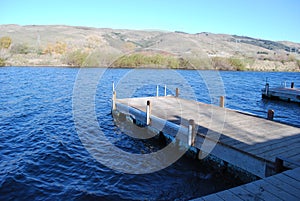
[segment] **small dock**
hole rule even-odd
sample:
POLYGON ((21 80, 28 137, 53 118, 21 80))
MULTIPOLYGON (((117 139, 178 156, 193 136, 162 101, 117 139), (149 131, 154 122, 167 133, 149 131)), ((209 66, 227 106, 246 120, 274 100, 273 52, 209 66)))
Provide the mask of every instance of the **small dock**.
POLYGON ((188 146, 196 147, 199 152, 199 159, 205 158, 209 154, 255 175, 262 178, 281 172, 285 170, 300 167, 300 128, 276 122, 249 114, 244 113, 224 108, 224 97, 220 97, 220 106, 211 105, 180 98, 177 91, 175 96, 149 97, 121 99, 116 98, 115 90, 113 94, 112 108, 113 112, 121 113, 131 117, 135 121, 141 121, 148 127, 155 129, 159 132, 167 133, 175 138, 178 130, 182 133, 180 140, 188 146), (176 132, 175 127, 179 128, 176 132))
POLYGON ((239 201, 248 200, 276 200, 281 201, 285 200, 294 201, 300 200, 300 167, 295 169, 286 171, 282 173, 259 180, 243 185, 223 191, 205 196, 192 200, 195 201, 214 201, 235 200, 239 201))
POLYGON ((280 87, 270 88, 268 83, 267 82, 264 89, 262 89, 262 98, 277 100, 281 100, 283 101, 300 103, 300 89, 296 88, 294 88, 294 83, 291 83, 291 87, 289 88, 285 86, 284 87, 280 87))

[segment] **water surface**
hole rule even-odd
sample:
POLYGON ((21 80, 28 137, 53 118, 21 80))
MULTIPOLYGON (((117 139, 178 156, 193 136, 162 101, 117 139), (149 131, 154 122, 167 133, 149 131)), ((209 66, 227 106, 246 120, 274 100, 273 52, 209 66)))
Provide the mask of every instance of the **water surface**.
MULTIPOLYGON (((131 174, 126 174, 107 168, 92 157, 82 144, 75 128, 72 109, 72 103, 73 89, 79 69, 74 68, 22 67, 5 67, 0 69, 0 200, 92 200, 96 199, 107 200, 185 200, 228 188, 234 185, 233 179, 225 176, 213 176, 212 170, 203 166, 200 162, 187 157, 182 158, 170 167, 154 173, 141 175, 131 174)), ((295 86, 299 88, 300 78, 299 73, 236 72, 219 72, 223 81, 226 95, 226 107, 251 113, 265 118, 268 109, 275 109, 275 120, 300 126, 300 105, 274 101, 261 100, 260 89, 264 87, 266 76, 271 86, 279 84, 284 81, 295 81, 295 86)), ((111 103, 111 84, 114 80, 118 90, 118 84, 132 69, 108 69, 97 85, 95 100, 95 108, 99 125, 104 132, 108 139, 114 140, 116 145, 124 150, 135 153, 147 153, 160 148, 159 143, 155 141, 139 140, 128 137, 123 131, 115 127, 110 111, 111 103)), ((211 99, 205 83, 197 71, 180 70, 175 72, 183 77, 186 82, 192 89, 198 101, 210 103, 211 99)), ((172 80, 162 74, 169 74, 168 70, 144 70, 154 76, 160 76, 161 81, 160 85, 171 83, 180 87, 183 83, 172 80)), ((134 91, 133 96, 154 96, 156 92, 156 86, 152 84, 144 84, 134 91)), ((137 76, 135 83, 143 83, 137 76)), ((168 87, 167 94, 175 94, 168 87)), ((88 71, 98 71, 92 68, 88 71)), ((163 95, 163 89, 159 92, 163 95)))

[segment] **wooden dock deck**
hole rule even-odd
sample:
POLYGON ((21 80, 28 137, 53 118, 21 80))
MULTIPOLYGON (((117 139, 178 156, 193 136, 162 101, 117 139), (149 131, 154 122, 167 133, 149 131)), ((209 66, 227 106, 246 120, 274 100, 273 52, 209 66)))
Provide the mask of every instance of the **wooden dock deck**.
POLYGON ((286 171, 282 173, 259 180, 243 185, 233 188, 212 194, 198 198, 192 200, 194 201, 214 201, 235 200, 239 201, 248 200, 274 200, 284 201, 282 200, 296 201, 300 200, 300 167, 295 169, 286 171))
POLYGON ((135 118, 146 118, 146 105, 149 100, 151 104, 151 112, 149 116, 152 121, 149 126, 155 127, 154 120, 160 119, 162 122, 167 121, 184 128, 188 128, 190 119, 194 120, 196 127, 196 137, 193 145, 200 150, 199 155, 200 159, 208 153, 216 157, 251 173, 261 178, 274 174, 274 168, 278 172, 283 164, 287 168, 294 168, 299 167, 300 161, 300 128, 295 127, 272 121, 266 119, 220 107, 183 99, 172 96, 167 96, 163 97, 146 97, 142 98, 116 99, 113 102, 113 110, 131 115, 135 118), (134 110, 143 115, 141 117, 133 112, 134 110), (206 145, 213 145, 212 148, 206 145))

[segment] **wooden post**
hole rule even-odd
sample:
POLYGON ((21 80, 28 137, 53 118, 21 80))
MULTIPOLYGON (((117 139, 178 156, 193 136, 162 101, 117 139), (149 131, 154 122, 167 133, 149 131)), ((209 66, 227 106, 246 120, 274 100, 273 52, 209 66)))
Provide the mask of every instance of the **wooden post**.
POLYGON ((150 119, 151 111, 150 102, 148 99, 146 109, 146 124, 147 126, 150 125, 150 119))
POLYGON ((274 110, 269 109, 268 111, 267 118, 269 120, 273 120, 274 116, 274 110))
POLYGON ((179 97, 179 88, 176 88, 176 95, 174 96, 179 97))
POLYGON ((220 96, 220 107, 224 108, 224 101, 225 103, 224 99, 225 100, 224 97, 225 96, 220 96))
POLYGON ((165 84, 164 89, 164 96, 168 95, 167 94, 167 89, 165 84))
POLYGON ((116 91, 113 91, 112 102, 112 111, 115 111, 116 109, 116 91))
POLYGON ((112 90, 114 93, 115 89, 114 82, 112 82, 112 90))
POLYGON ((291 82, 291 88, 294 88, 294 82, 291 82))
POLYGON ((159 86, 157 84, 156 89, 156 97, 160 96, 159 95, 159 86))
POLYGON ((283 164, 283 160, 279 158, 276 157, 275 162, 275 172, 278 173, 282 172, 284 168, 283 164))
POLYGON ((188 133, 188 146, 194 146, 195 138, 195 133, 196 135, 195 128, 195 123, 193 119, 191 119, 189 120, 188 133))

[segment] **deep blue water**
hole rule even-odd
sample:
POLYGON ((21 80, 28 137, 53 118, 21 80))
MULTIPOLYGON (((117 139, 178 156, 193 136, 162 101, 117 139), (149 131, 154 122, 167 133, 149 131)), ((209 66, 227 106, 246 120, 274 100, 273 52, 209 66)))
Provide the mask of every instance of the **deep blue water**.
MULTIPOLYGON (((183 157, 169 167, 157 172, 146 174, 127 174, 109 168, 94 159, 84 146, 76 131, 73 115, 73 105, 74 85, 80 69, 73 68, 27 67, 2 67, 0 71, 0 200, 125 200, 185 200, 228 188, 233 185, 233 181, 225 176, 210 176, 211 170, 203 167, 200 162, 187 157, 183 157)), ((115 126, 110 112, 111 106, 111 85, 114 80, 117 89, 129 89, 123 93, 119 93, 119 97, 132 96, 154 96, 156 92, 156 85, 152 83, 147 84, 143 75, 150 79, 154 77, 159 80, 160 91, 162 95, 164 83, 168 86, 167 94, 174 94, 174 87, 192 89, 192 93, 186 93, 182 89, 182 96, 204 102, 217 104, 217 100, 210 98, 222 85, 211 86, 206 79, 213 80, 217 72, 203 71, 201 75, 196 71, 181 70, 177 71, 167 70, 139 70, 134 73, 135 77, 130 76, 131 69, 108 69, 103 75, 97 85, 95 93, 95 106, 96 118, 103 133, 119 147, 126 151, 134 153, 147 153, 160 148, 159 143, 145 140, 137 140, 129 137, 121 130, 115 126), (181 76, 182 80, 169 76, 173 73, 181 76), (129 90, 135 86, 134 92, 129 90), (210 92, 207 87, 211 88, 210 92)), ((295 81, 295 87, 299 88, 300 80, 299 73, 263 72, 220 72, 220 79, 224 85, 226 100, 226 107, 251 113, 265 118, 268 109, 275 109, 275 120, 300 126, 300 106, 296 104, 273 101, 261 100, 260 89, 264 87, 266 76, 271 86, 275 86, 284 81, 295 81)), ((100 70, 91 68, 84 71, 92 74, 100 70)), ((90 89, 87 81, 86 87, 86 92, 90 89)), ((86 128, 92 133, 94 128, 86 128)))

